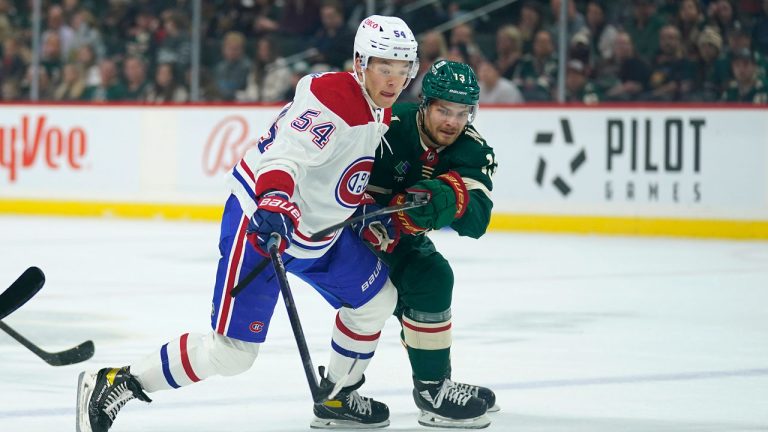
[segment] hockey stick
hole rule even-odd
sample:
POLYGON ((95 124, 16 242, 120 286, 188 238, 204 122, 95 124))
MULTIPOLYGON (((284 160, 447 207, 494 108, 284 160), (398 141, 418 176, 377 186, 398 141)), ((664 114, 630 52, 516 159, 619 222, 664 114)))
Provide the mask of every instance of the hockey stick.
POLYGON ((45 282, 45 277, 42 271, 38 268, 33 266, 24 271, 4 292, 0 294, 0 319, 4 318, 26 303, 30 299, 42 288, 45 282))
POLYGON ((51 353, 43 350, 33 343, 21 335, 5 323, 0 320, 0 328, 51 366, 59 366, 75 364, 89 359, 94 355, 95 349, 93 342, 89 340, 69 349, 63 351, 51 353))
POLYGON ((406 203, 385 207, 375 211, 355 217, 351 218, 321 230, 311 235, 310 239, 314 241, 318 241, 329 234, 341 228, 364 220, 372 217, 394 213, 400 211, 422 206, 428 203, 430 198, 428 192, 417 192, 408 194, 406 203))
MULTIPOLYGON (((316 241, 337 230, 365 219, 377 216, 394 213, 399 211, 426 205, 429 201, 429 195, 425 192, 420 192, 416 193, 409 193, 407 203, 386 207, 380 209, 357 217, 351 218, 322 230, 310 236, 311 240, 316 241)), ((234 298, 264 270, 269 260, 265 259, 252 270, 231 289, 230 295, 234 298)))
MULTIPOLYGON (((268 242, 267 246, 274 269, 286 308, 300 355, 305 373, 314 403, 321 403, 326 401, 336 395, 346 382, 349 375, 349 372, 343 377, 333 386, 322 386, 318 383, 317 378, 314 372, 314 368, 293 297, 288 282, 285 268, 279 250, 279 245, 282 240, 279 234, 272 233, 268 242)), ((356 358, 349 370, 353 369, 357 361, 356 358)))

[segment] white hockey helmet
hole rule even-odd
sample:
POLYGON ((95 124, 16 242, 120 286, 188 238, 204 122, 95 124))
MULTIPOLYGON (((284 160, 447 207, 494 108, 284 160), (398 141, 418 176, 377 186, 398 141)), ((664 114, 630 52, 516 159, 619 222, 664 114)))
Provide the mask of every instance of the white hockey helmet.
POLYGON ((367 66, 370 57, 394 60, 402 60, 412 62, 409 74, 409 80, 416 77, 418 70, 418 45, 412 31, 403 20, 397 17, 389 16, 372 15, 364 19, 358 28, 355 38, 353 60, 360 56, 363 71, 367 66))

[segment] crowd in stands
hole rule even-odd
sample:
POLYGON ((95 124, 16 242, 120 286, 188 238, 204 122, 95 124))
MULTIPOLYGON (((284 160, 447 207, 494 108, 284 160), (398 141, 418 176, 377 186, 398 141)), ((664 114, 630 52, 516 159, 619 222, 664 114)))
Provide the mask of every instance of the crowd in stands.
MULTIPOLYGON (((419 37, 421 68, 419 76, 401 98, 417 101, 421 75, 438 59, 444 58, 471 63, 481 84, 481 103, 547 102, 557 100, 558 51, 560 7, 567 8, 565 76, 566 101, 589 104, 604 101, 719 102, 768 103, 768 0, 520 0, 439 33, 432 29, 490 3, 483 0, 440 1, 380 0, 374 2, 377 14, 401 16, 419 37)), ((39 99, 47 101, 129 101, 153 103, 181 103, 190 101, 192 51, 191 0, 43 0, 40 46, 39 99)), ((291 99, 296 82, 306 73, 352 69, 352 47, 356 26, 367 13, 367 2, 351 0, 203 0, 199 38, 201 42, 200 100, 222 102, 277 102, 291 99)), ((32 0, 0 0, 0 101, 29 101, 34 71, 32 64, 32 0)))

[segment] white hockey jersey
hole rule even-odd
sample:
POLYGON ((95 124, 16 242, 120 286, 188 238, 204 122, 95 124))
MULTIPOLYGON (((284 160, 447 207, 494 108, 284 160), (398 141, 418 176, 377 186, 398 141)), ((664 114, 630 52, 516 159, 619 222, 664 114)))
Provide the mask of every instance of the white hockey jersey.
POLYGON ((246 215, 250 216, 257 210, 255 196, 270 187, 292 192, 292 201, 296 202, 303 215, 293 235, 289 253, 298 258, 315 258, 321 256, 336 241, 339 231, 317 242, 308 239, 313 233, 347 219, 355 211, 367 186, 376 150, 389 126, 391 115, 391 109, 372 109, 352 73, 341 72, 306 76, 299 81, 294 100, 284 107, 269 130, 234 168, 230 180, 231 189, 246 215))

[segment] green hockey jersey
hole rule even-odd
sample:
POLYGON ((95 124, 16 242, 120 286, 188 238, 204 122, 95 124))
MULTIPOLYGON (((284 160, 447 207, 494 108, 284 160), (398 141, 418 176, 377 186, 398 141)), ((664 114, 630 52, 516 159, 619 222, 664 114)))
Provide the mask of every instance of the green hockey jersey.
POLYGON ((418 103, 403 103, 394 105, 389 131, 384 135, 387 142, 377 153, 367 191, 372 194, 380 205, 388 205, 392 197, 421 180, 434 178, 451 170, 459 172, 469 192, 470 198, 468 208, 462 217, 452 223, 451 227, 461 235, 477 238, 484 234, 489 223, 491 210, 493 205, 490 194, 492 187, 492 176, 497 166, 493 150, 471 125, 458 138, 452 145, 434 151, 421 142, 417 123, 418 103))

